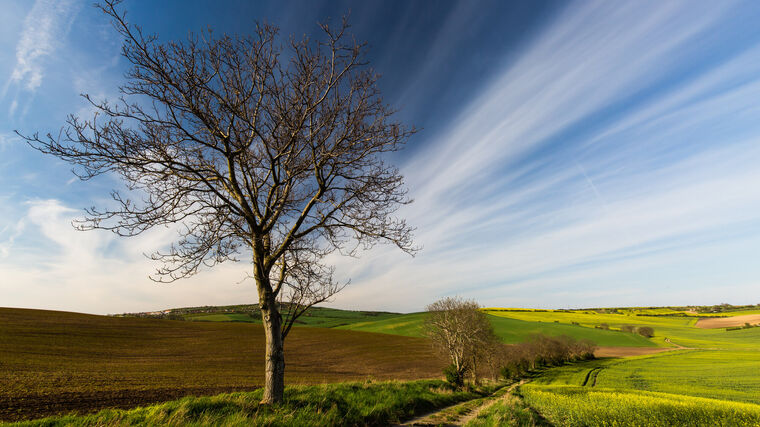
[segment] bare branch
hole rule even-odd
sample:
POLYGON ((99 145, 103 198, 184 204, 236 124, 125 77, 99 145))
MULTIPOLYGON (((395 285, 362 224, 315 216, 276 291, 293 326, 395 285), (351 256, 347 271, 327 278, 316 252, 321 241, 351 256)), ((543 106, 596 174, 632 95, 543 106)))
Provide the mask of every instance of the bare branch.
POLYGON ((387 154, 401 149, 414 130, 393 121, 394 110, 384 103, 376 83, 378 78, 364 57, 365 45, 349 37, 346 18, 336 27, 322 23, 322 40, 292 39, 281 44, 276 26, 257 25, 252 35, 215 35, 209 30, 180 41, 164 42, 129 23, 117 0, 105 0, 97 6, 110 17, 115 29, 123 37, 122 54, 130 66, 118 100, 95 100, 83 95, 97 113, 89 119, 71 115, 57 135, 21 135, 33 148, 72 163, 76 175, 85 181, 104 174, 118 175, 127 186, 128 194, 112 192, 113 204, 107 208, 91 207, 75 225, 82 230, 105 229, 122 236, 134 236, 156 226, 179 226, 180 236, 168 250, 154 253, 151 258, 163 263, 152 279, 167 282, 194 275, 201 269, 244 256, 251 258, 264 322, 280 335, 267 338, 282 341, 299 317, 311 306, 326 301, 345 286, 334 281, 332 268, 323 264, 325 256, 354 242, 367 248, 379 242, 390 243, 411 254, 417 250, 412 241, 412 228, 395 214, 400 206, 411 203, 399 171, 382 160, 387 154), (286 312, 284 321, 278 309, 278 299, 286 312))

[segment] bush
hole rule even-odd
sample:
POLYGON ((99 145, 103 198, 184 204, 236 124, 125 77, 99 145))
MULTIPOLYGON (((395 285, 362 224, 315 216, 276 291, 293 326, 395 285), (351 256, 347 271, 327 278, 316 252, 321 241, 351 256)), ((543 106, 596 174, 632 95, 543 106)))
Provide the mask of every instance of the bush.
POLYGON ((609 330, 609 325, 607 323, 603 323, 597 326, 598 329, 609 330))
POLYGON ((654 329, 650 327, 646 326, 641 327, 637 328, 636 332, 641 335, 645 337, 650 338, 654 336, 654 329))
POLYGON ((464 372, 459 371, 455 364, 450 364, 444 368, 443 372, 445 376, 447 382, 453 386, 460 388, 464 385, 464 372))
POLYGON ((499 373, 506 379, 517 379, 524 375, 531 370, 547 366, 555 366, 570 362, 593 359, 596 346, 593 342, 586 340, 577 341, 573 338, 565 336, 551 337, 538 334, 534 336, 529 342, 503 346, 503 353, 500 357, 501 366, 499 373))
POLYGON ((622 325, 621 327, 621 331, 624 332, 632 333, 635 332, 635 327, 632 325, 622 325))

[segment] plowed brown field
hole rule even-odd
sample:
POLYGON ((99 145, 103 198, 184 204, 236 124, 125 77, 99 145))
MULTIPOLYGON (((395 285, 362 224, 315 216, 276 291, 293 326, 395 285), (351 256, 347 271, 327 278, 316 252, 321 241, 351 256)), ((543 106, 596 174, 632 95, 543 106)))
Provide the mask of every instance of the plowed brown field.
MULTIPOLYGON (((263 331, 260 325, 240 323, 214 323, 111 317, 52 311, 0 308, 0 420, 18 420, 74 411, 87 412, 107 407, 129 407, 173 399, 186 395, 214 394, 226 391, 249 390, 262 384, 264 351, 263 331)), ((445 362, 433 355, 429 341, 419 338, 320 328, 294 328, 286 340, 286 384, 307 384, 368 379, 413 379, 438 377, 445 362)))
POLYGON ((760 314, 754 314, 750 315, 746 315, 716 318, 700 318, 696 323, 695 327, 706 329, 711 329, 731 327, 742 326, 746 323, 753 325, 760 324, 760 314))

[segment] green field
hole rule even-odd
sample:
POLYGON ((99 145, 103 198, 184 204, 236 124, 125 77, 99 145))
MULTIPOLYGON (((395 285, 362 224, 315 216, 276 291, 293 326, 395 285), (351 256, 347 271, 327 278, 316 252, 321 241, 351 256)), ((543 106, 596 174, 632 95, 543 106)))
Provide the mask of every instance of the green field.
POLYGON ((601 360, 549 370, 536 380, 535 384, 583 385, 590 371, 595 370, 592 374, 595 380, 594 387, 615 388, 672 393, 760 404, 760 351, 683 350, 652 355, 612 360, 601 360))
MULTIPOLYGON (((732 331, 727 331, 723 329, 702 329, 694 327, 698 319, 694 317, 674 316, 649 316, 629 314, 606 314, 588 310, 570 311, 513 311, 489 309, 488 313, 495 316, 532 322, 551 323, 558 322, 563 325, 571 325, 575 322, 588 328, 593 328, 604 323, 608 324, 611 329, 619 329, 622 325, 647 326, 654 328, 655 336, 650 340, 657 345, 664 347, 680 346, 698 348, 745 349, 756 349, 760 343, 760 328, 755 328, 732 331)), ((744 310, 741 314, 752 314, 744 310)), ((602 343, 597 341, 597 345, 607 345, 602 343)))
MULTIPOLYGON (((398 317, 398 313, 364 311, 355 311, 335 309, 323 307, 312 307, 295 321, 295 326, 304 326, 328 328, 336 328, 357 323, 378 321, 398 317)), ((185 320, 192 321, 229 322, 261 323, 261 316, 257 309, 249 308, 252 306, 246 306, 249 312, 236 312, 226 313, 221 310, 235 310, 235 308, 219 308, 218 311, 210 313, 199 313, 183 314, 182 316, 185 320)))
POLYGON ((519 388, 525 403, 537 411, 553 424, 563 426, 660 426, 667 427, 676 425, 691 426, 757 426, 760 422, 760 405, 663 393, 573 386, 540 386, 529 384, 519 388))
POLYGON ((524 402, 552 422, 561 425, 760 425, 760 351, 714 350, 681 350, 653 355, 618 359, 601 359, 547 370, 529 384, 520 387, 524 402))
MULTIPOLYGON (((576 339, 589 339, 599 346, 610 347, 673 347, 738 349, 753 349, 760 340, 760 328, 727 331, 723 328, 706 330, 694 327, 699 317, 728 316, 755 314, 760 310, 747 309, 717 313, 700 313, 670 308, 648 308, 589 309, 581 310, 542 310, 491 308, 484 309, 492 323, 496 334, 506 343, 524 342, 538 333, 551 336, 567 335, 576 339), (649 326, 655 330, 655 336, 650 339, 636 334, 619 331, 625 324, 636 327, 649 326), (608 326, 608 330, 598 328, 604 324, 608 326)), ((424 337, 423 323, 426 316, 425 312, 405 314, 382 312, 352 311, 315 307, 297 320, 297 325, 399 335, 411 337, 424 337)), ((184 314, 186 320, 260 323, 258 313, 215 313, 184 314)))
MULTIPOLYGON (((551 336, 567 335, 577 339, 588 339, 601 346, 631 346, 636 347, 657 346, 652 341, 639 335, 614 331, 602 330, 594 328, 539 320, 531 321, 517 319, 496 315, 488 315, 496 333, 505 343, 515 343, 527 341, 532 336, 540 333, 551 336)), ((340 327, 340 329, 347 329, 368 332, 392 334, 417 337, 423 336, 423 323, 427 313, 414 313, 412 314, 398 315, 382 320, 357 323, 340 327)))
MULTIPOLYGON (((553 424, 575 426, 598 425, 760 425, 760 327, 730 331, 723 329, 702 329, 694 327, 698 317, 667 309, 616 310, 618 313, 589 310, 567 311, 497 310, 488 313, 504 318, 529 322, 555 322, 593 327, 605 323, 612 329, 620 329, 623 325, 650 326, 656 331, 652 341, 660 346, 682 346, 688 349, 622 359, 602 359, 547 370, 529 384, 519 387, 525 402, 553 424)), ((753 309, 719 314, 724 316, 754 314, 753 309)))
POLYGON ((423 337, 423 323, 428 313, 423 313, 400 314, 385 319, 365 321, 339 327, 341 329, 378 333, 415 337, 423 337))

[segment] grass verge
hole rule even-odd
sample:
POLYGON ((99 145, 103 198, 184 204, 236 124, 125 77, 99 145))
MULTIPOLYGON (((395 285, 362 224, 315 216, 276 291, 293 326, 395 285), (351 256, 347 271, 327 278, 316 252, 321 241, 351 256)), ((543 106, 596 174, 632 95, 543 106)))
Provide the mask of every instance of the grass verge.
POLYGON ((474 418, 465 424, 466 427, 505 426, 551 426, 534 411, 525 404, 519 396, 513 393, 507 393, 495 403, 482 411, 474 418))
POLYGON ((223 394, 210 397, 187 397, 166 403, 126 410, 109 409, 88 415, 70 415, 16 423, 7 426, 109 426, 157 425, 188 426, 214 425, 237 426, 259 426, 376 425, 386 425, 399 422, 419 414, 479 396, 476 392, 456 391, 441 380, 422 380, 407 382, 380 382, 346 383, 311 386, 286 387, 285 400, 282 404, 273 406, 262 406, 258 404, 262 396, 262 390, 223 394))

